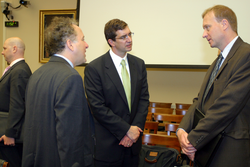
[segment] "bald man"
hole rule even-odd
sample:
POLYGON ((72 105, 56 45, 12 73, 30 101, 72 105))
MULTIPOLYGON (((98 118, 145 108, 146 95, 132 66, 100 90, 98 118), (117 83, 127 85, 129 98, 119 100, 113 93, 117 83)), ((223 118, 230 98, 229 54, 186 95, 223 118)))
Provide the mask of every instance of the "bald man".
POLYGON ((27 83, 31 74, 31 71, 24 59, 25 44, 19 37, 13 37, 9 38, 4 42, 2 54, 4 57, 8 65, 9 65, 4 72, 0 80, 0 121, 3 122, 3 116, 8 116, 7 122, 4 126, 0 126, 0 159, 3 159, 10 163, 11 167, 21 167, 22 151, 22 144, 21 131, 24 119, 25 107, 25 91, 27 83))

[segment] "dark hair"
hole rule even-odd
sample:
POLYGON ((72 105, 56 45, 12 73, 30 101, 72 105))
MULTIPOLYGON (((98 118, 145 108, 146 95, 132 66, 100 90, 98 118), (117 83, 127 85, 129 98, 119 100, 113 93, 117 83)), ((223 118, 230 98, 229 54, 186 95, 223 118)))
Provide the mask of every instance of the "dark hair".
POLYGON ((76 39, 77 34, 73 26, 74 25, 78 25, 78 23, 73 19, 66 17, 54 17, 50 25, 45 29, 44 35, 45 49, 50 56, 54 54, 62 52, 65 48, 66 41, 69 39, 73 41, 76 39))
MULTIPOLYGON (((117 19, 112 19, 114 20, 111 20, 105 24, 104 32, 105 36, 105 37, 108 43, 109 38, 110 40, 111 38, 114 42, 115 40, 116 35, 117 37, 116 31, 118 30, 122 30, 126 28, 127 27, 127 23, 121 20, 117 19)), ((108 44, 110 45, 109 42, 108 44)))
POLYGON ((233 31, 237 33, 237 18, 235 14, 232 9, 228 8, 227 6, 221 5, 215 5, 217 6, 212 6, 214 7, 209 8, 203 12, 202 17, 202 18, 206 17, 204 16, 210 12, 213 12, 216 18, 217 22, 221 22, 224 19, 226 19, 229 23, 233 31))

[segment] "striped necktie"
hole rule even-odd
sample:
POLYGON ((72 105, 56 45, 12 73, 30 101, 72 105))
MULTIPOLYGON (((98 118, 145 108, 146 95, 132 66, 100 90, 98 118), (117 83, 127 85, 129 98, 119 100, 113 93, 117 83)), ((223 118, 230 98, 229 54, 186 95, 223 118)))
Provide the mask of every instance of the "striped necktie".
POLYGON ((220 54, 217 61, 215 66, 211 74, 210 79, 205 91, 203 98, 203 104, 205 100, 207 95, 214 80, 217 73, 218 73, 220 67, 221 61, 222 63, 223 58, 222 54, 220 54))

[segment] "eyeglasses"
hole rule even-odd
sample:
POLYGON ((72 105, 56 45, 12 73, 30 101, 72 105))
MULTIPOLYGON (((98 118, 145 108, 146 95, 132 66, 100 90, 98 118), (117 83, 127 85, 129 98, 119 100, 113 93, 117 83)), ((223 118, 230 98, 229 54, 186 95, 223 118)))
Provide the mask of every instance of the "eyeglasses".
POLYGON ((124 40, 128 39, 129 36, 131 38, 134 34, 135 33, 131 32, 129 34, 122 36, 118 38, 115 39, 119 39, 124 40))

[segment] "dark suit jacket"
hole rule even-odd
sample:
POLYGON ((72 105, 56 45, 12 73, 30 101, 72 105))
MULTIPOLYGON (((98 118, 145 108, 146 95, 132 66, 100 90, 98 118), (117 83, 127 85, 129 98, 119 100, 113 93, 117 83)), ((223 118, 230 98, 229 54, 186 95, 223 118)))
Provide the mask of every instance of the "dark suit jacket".
POLYGON ((203 95, 210 76, 217 60, 217 58, 208 70, 200 90, 198 97, 194 99, 194 104, 191 106, 180 124, 179 128, 183 128, 189 133, 188 138, 189 140, 197 150, 201 149, 212 139, 225 129, 225 136, 219 149, 211 165, 212 167, 223 166, 250 166, 250 98, 249 100, 250 92, 250 45, 243 42, 241 38, 238 38, 231 49, 227 57, 219 70, 211 87, 210 93, 207 96, 203 105, 203 111, 206 116, 200 121, 195 129, 192 130, 194 111, 197 106, 200 110, 201 108, 203 95))
POLYGON ((70 167, 74 164, 78 164, 80 166, 92 166, 94 145, 92 136, 94 131, 93 127, 94 125, 91 113, 88 107, 83 86, 83 82, 81 77, 76 70, 71 67, 65 60, 59 57, 52 56, 49 62, 44 65, 36 71, 32 75, 27 86, 26 97, 26 110, 24 131, 23 162, 23 167, 33 166, 37 167, 39 166, 43 167, 47 166, 60 167, 70 167))
POLYGON ((20 139, 22 126, 23 125, 25 109, 25 92, 27 83, 31 74, 31 71, 29 67, 23 59, 15 64, 1 77, 0 82, 0 111, 5 112, 9 112, 9 114, 7 128, 5 131, 5 136, 14 138, 17 140, 21 141, 23 139, 20 139))
MULTIPOLYGON (((144 61, 136 57, 129 54, 127 55, 131 78, 131 114, 129 111, 128 105, 124 89, 121 80, 112 60, 108 51, 107 53, 88 64, 85 69, 85 76, 84 80, 86 92, 89 101, 95 120, 96 135, 97 141, 95 158, 102 161, 113 162, 119 160, 124 150, 123 146, 119 145, 120 140, 125 136, 131 125, 135 125, 143 129, 144 127, 146 117, 148 110, 149 98, 146 69, 145 66, 144 61)), ((132 148, 133 154, 138 155, 141 148, 141 136, 137 142, 133 144, 132 148)))

